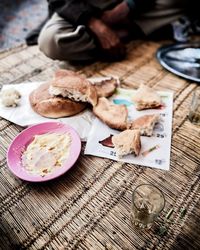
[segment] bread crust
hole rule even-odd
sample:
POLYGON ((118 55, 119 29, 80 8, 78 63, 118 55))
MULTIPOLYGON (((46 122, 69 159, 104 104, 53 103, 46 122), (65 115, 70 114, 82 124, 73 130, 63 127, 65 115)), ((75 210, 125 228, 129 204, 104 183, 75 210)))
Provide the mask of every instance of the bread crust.
POLYGON ((161 103, 161 99, 157 92, 153 90, 153 89, 148 86, 142 84, 137 90, 132 98, 136 105, 136 109, 138 110, 151 109, 155 108, 160 107, 161 103))
POLYGON ((29 99, 31 106, 34 111, 42 116, 50 118, 55 118, 66 117, 74 115, 80 112, 86 108, 86 103, 76 102, 71 100, 67 98, 51 96, 48 90, 50 85, 49 83, 45 83, 41 85, 38 88, 31 92, 30 96, 29 94, 29 99))
POLYGON ((137 129, 139 130, 141 135, 148 136, 152 136, 154 127, 157 121, 158 122, 160 118, 161 117, 157 114, 152 114, 154 115, 145 115, 138 118, 128 123, 127 126, 128 129, 137 129))
POLYGON ((109 79, 107 79, 100 82, 97 82, 94 86, 96 90, 98 98, 99 97, 109 97, 113 95, 116 90, 116 89, 118 85, 117 79, 111 78, 109 79))
POLYGON ((98 99, 98 104, 94 107, 93 108, 93 113, 103 122, 111 128, 119 130, 123 130, 126 129, 127 125, 128 110, 127 109, 125 105, 116 105, 112 103, 107 99, 104 97, 102 97, 98 99))
POLYGON ((54 79, 50 81, 51 89, 51 94, 54 94, 53 91, 56 90, 56 92, 64 97, 67 97, 73 100, 78 101, 88 102, 92 104, 94 107, 97 103, 97 93, 95 87, 83 76, 78 74, 78 73, 68 70, 58 70, 55 74, 54 79))
POLYGON ((141 149, 141 145, 140 134, 139 130, 125 130, 119 134, 113 136, 112 138, 112 142, 119 157, 125 155, 132 153, 134 153, 136 157, 137 156, 139 155, 141 149))

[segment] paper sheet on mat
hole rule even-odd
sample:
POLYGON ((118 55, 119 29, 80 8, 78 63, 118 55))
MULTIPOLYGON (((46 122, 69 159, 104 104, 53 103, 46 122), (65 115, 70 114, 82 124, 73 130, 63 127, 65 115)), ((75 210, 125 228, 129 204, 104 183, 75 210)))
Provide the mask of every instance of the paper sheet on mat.
POLYGON ((173 92, 158 92, 162 99, 163 105, 162 109, 155 109, 139 111, 136 110, 131 98, 135 90, 127 90, 119 88, 116 94, 111 98, 115 104, 125 104, 128 109, 128 119, 132 120, 143 115, 148 114, 160 114, 160 121, 155 127, 154 132, 152 137, 141 136, 141 142, 142 146, 141 151, 139 156, 135 157, 133 155, 129 155, 125 156, 120 159, 116 156, 115 150, 111 147, 105 146, 102 145, 102 141, 111 136, 120 132, 112 129, 111 129, 106 125, 101 122, 98 118, 95 118, 91 129, 88 138, 85 150, 85 154, 95 155, 96 156, 108 158, 115 160, 151 167, 165 170, 169 170, 170 162, 171 135, 172 125, 173 96, 173 92))
POLYGON ((21 126, 27 126, 43 122, 52 121, 60 121, 69 125, 73 127, 78 133, 79 134, 82 141, 86 141, 89 132, 91 127, 92 122, 94 118, 93 113, 88 110, 86 110, 74 116, 66 118, 52 119, 43 117, 33 111, 30 105, 29 100, 29 95, 31 92, 33 90, 43 83, 39 82, 27 82, 29 83, 11 84, 7 85, 3 85, 3 86, 2 90, 6 89, 13 88, 17 90, 21 93, 22 98, 21 96, 20 105, 17 107, 5 107, 0 103, 0 116, 5 119, 10 121, 21 126))

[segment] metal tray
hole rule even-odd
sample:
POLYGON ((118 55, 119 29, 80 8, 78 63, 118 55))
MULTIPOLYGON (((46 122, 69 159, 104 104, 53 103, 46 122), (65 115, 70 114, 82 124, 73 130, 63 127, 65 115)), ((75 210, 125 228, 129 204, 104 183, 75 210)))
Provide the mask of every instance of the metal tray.
POLYGON ((178 44, 174 44, 163 46, 162 47, 158 49, 156 56, 161 65, 169 71, 179 76, 192 81, 199 82, 200 82, 200 42, 198 43, 190 43, 178 44))

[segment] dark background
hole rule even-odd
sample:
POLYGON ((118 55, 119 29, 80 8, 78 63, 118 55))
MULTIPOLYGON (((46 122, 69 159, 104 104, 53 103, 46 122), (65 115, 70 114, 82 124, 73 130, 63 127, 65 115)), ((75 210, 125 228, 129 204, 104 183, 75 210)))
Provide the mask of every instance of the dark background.
POLYGON ((31 30, 35 28, 44 20, 47 15, 47 0, 1 0, 0 3, 0 51, 14 47, 19 45, 25 43, 25 37, 31 30))

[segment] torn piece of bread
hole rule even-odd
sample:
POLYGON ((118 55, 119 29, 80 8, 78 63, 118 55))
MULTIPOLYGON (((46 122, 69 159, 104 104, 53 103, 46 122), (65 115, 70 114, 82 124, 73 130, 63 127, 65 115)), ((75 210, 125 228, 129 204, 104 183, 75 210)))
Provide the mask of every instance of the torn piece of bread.
POLYGON ((55 74, 54 78, 50 83, 49 93, 52 95, 57 96, 61 95, 62 97, 66 97, 75 101, 88 102, 92 104, 94 107, 97 103, 97 95, 95 87, 83 76, 75 72, 67 70, 58 70, 55 74))
POLYGON ((161 104, 161 98, 157 93, 157 92, 153 90, 153 89, 146 85, 144 85, 142 84, 137 90, 132 98, 132 99, 136 105, 136 109, 138 110, 151 109, 159 107, 161 104))
POLYGON ((2 90, 0 93, 0 96, 2 104, 6 107, 14 107, 18 106, 20 101, 21 95, 17 90, 13 88, 9 88, 9 89, 2 90))
POLYGON ((97 81, 96 78, 93 82, 92 78, 90 79, 88 79, 94 86, 97 92, 98 97, 109 97, 113 95, 118 85, 118 80, 116 78, 110 77, 110 78, 103 80, 97 81))
POLYGON ((153 115, 145 115, 140 117, 133 121, 128 123, 127 128, 130 129, 137 129, 139 130, 141 135, 148 136, 152 136, 154 127, 157 122, 159 121, 160 117, 159 115, 155 114, 153 115))
POLYGON ((140 152, 141 148, 140 131, 138 130, 125 130, 119 134, 113 136, 112 138, 112 142, 114 145, 114 147, 118 156, 121 157, 125 155, 133 153, 136 156, 138 156, 140 152))
POLYGON ((31 92, 29 99, 31 106, 34 111, 42 116, 50 118, 55 118, 66 117, 74 115, 80 112, 86 108, 87 104, 85 103, 77 102, 70 100, 70 99, 59 96, 59 97, 50 95, 48 90, 49 88, 49 83, 41 84, 38 88, 31 92))
POLYGON ((98 99, 98 104, 94 107, 93 108, 93 113, 103 122, 111 128, 119 130, 123 130, 126 129, 127 123, 128 111, 125 105, 118 105, 114 104, 104 97, 102 97, 98 99))

